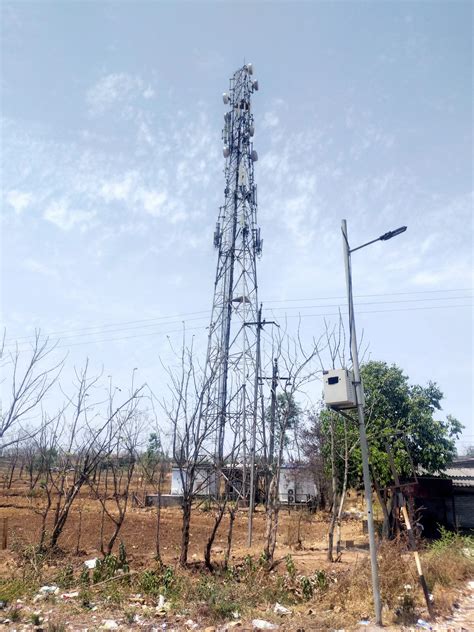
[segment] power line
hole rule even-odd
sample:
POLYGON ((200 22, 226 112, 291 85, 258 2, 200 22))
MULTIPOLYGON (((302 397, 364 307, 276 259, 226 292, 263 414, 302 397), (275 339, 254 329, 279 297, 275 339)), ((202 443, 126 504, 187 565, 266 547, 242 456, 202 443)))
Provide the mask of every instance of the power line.
MULTIPOLYGON (((201 318, 188 318, 184 320, 202 320, 208 317, 210 310, 197 311, 137 320, 121 321, 74 329, 68 329, 46 333, 48 337, 55 337, 66 338, 113 333, 154 326, 159 321, 169 321, 162 324, 167 325, 183 321, 170 321, 169 319, 203 314, 201 318), (130 327, 121 327, 104 331, 100 331, 118 325, 134 325, 130 327)), ((470 299, 472 296, 456 296, 454 297, 435 297, 415 299, 405 299, 390 301, 361 302, 357 306, 366 305, 390 304, 397 303, 418 302, 448 300, 459 300, 470 299)), ((286 299, 265 301, 265 304, 304 301, 328 300, 341 297, 321 297, 317 298, 286 299)), ((417 294, 417 292, 401 292, 397 293, 386 293, 366 295, 357 295, 356 298, 364 298, 382 296, 396 296, 417 294)), ((317 308, 340 307, 339 303, 319 305, 295 306, 287 309, 306 309, 317 308)), ((12 339, 7 339, 5 346, 12 346, 18 342, 35 339, 33 334, 12 339)), ((470 291, 470 287, 465 289, 420 291, 419 294, 470 291)), ((282 310, 288 308, 276 306, 271 310, 282 310)))
MULTIPOLYGON (((473 288, 458 288, 456 289, 432 290, 424 290, 408 292, 393 292, 373 294, 354 295, 354 298, 368 298, 380 296, 399 296, 406 295, 429 294, 434 293, 457 292, 473 291, 473 288)), ((346 299, 346 296, 331 296, 329 297, 301 298, 292 299, 268 300, 264 304, 279 302, 295 302, 300 301, 323 300, 346 299)))
MULTIPOLYGON (((152 323, 137 325, 131 327, 112 329, 105 331, 101 331, 83 332, 75 334, 73 333, 64 336, 60 336, 55 339, 59 340, 63 340, 71 338, 76 338, 84 336, 95 336, 103 334, 117 333, 124 331, 129 331, 151 327, 164 326, 199 320, 206 320, 206 317, 196 317, 194 318, 189 318, 185 321, 181 320, 168 321, 161 323, 152 323)), ((15 343, 9 343, 4 346, 11 346, 15 343)), ((26 344, 27 340, 19 344, 26 344)))
MULTIPOLYGON (((58 345, 56 349, 64 348, 68 348, 73 346, 77 346, 91 344, 98 344, 106 342, 110 342, 126 340, 139 337, 157 336, 159 335, 166 336, 173 333, 182 333, 183 329, 181 328, 165 332, 152 332, 146 333, 136 334, 129 336, 125 336, 121 337, 104 339, 100 340, 94 340, 68 343, 64 345, 58 345)), ((186 331, 192 331, 200 329, 206 329, 205 326, 198 327, 186 328, 186 331)))
MULTIPOLYGON (((360 306, 369 305, 394 304, 402 303, 419 302, 433 301, 448 300, 458 300, 471 299, 471 296, 455 296, 453 297, 427 298, 415 299, 406 299, 390 301, 379 301, 369 302, 365 301, 354 305, 360 306)), ((340 304, 325 304, 323 305, 313 305, 289 307, 275 307, 271 308, 272 310, 301 309, 321 308, 334 307, 340 307, 340 304)))
MULTIPOLYGON (((93 329, 99 329, 107 327, 113 327, 117 325, 124 325, 151 322, 153 325, 156 320, 166 320, 172 318, 177 318, 185 316, 191 316, 199 314, 209 314, 209 310, 202 310, 204 311, 189 312, 165 316, 153 317, 153 318, 125 321, 121 321, 86 327, 75 329, 69 329, 46 333, 47 336, 57 336, 64 333, 66 334, 77 331, 78 332, 89 331, 93 329)), ((16 341, 24 339, 31 339, 35 337, 34 335, 29 335, 25 336, 22 336, 15 339, 16 341)), ((103 333, 99 331, 90 333, 103 333)))
MULTIPOLYGON (((178 332, 182 332, 182 328, 169 331, 157 331, 146 333, 142 333, 119 337, 68 343, 64 345, 60 344, 55 348, 68 348, 73 346, 77 346, 91 344, 98 344, 108 342, 120 341, 134 338, 143 337, 165 335, 178 332)), ((373 314, 403 312, 423 310, 446 309, 472 307, 470 304, 463 304, 461 305, 439 305, 420 307, 392 308, 384 310, 374 310, 362 311, 358 310, 358 314, 373 314)), ((346 316, 348 312, 331 312, 333 313, 299 314, 290 314, 284 316, 287 318, 309 318, 313 317, 346 316)), ((185 330, 191 331, 208 328, 204 326, 196 326, 185 330)), ((101 333, 112 333, 110 332, 99 332, 90 335, 98 335, 101 333)), ((270 308, 269 312, 273 312, 275 308, 270 308)), ((63 341, 58 337, 57 342, 63 341)), ((26 346, 21 350, 27 350, 26 346)), ((184 323, 187 321, 180 321, 184 323)))
MULTIPOLYGON (((400 312, 422 310, 427 310, 466 307, 473 307, 472 304, 464 304, 462 305, 448 305, 434 306, 398 308, 382 310, 373 310, 363 311, 357 310, 357 314, 389 313, 394 312, 400 312)), ((346 316, 348 312, 333 312, 335 313, 317 314, 290 314, 285 316, 289 318, 321 317, 334 316, 340 316, 338 315, 346 316)), ((273 307, 269 310, 273 313, 273 307)))

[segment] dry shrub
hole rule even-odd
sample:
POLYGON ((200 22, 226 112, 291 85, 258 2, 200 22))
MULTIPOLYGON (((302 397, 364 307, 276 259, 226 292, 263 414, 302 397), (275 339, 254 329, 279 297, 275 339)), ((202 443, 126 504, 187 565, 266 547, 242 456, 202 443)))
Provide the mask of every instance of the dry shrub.
POLYGON ((410 590, 417 586, 417 576, 412 553, 407 552, 407 546, 403 539, 397 539, 393 541, 384 541, 380 546, 378 559, 379 563, 380 585, 383 600, 390 609, 395 608, 399 605, 400 599, 406 592, 407 586, 411 586, 410 590))
POLYGON ((297 550, 304 548, 304 535, 308 533, 309 527, 314 520, 314 514, 307 510, 302 508, 292 511, 289 517, 287 525, 287 530, 283 542, 284 544, 297 550))
MULTIPOLYGON (((420 586, 412 553, 408 551, 404 539, 381 542, 378 555, 380 586, 385 612, 384 617, 386 623, 401 623, 408 624, 421 615, 425 617, 426 607, 423 594, 420 586)), ((456 588, 462 587, 463 583, 474 575, 474 539, 444 532, 440 540, 429 546, 422 556, 422 565, 429 589, 433 596, 436 610, 440 613, 448 613, 457 597, 456 588)), ((337 582, 332 584, 322 598, 323 604, 335 614, 334 623, 346 626, 365 616, 372 617, 373 605, 370 563, 369 558, 365 557, 349 570, 339 574, 337 582)))
POLYGON ((439 587, 448 588, 453 587, 470 578, 474 575, 474 538, 460 535, 441 528, 441 537, 430 546, 423 557, 423 568, 426 579, 431 592, 436 591, 439 587))
MULTIPOLYGON (((378 556, 380 587, 385 610, 389 610, 385 617, 399 622, 401 614, 405 620, 415 616, 415 607, 422 604, 422 595, 416 584, 416 570, 403 542, 397 541, 381 542, 378 556)), ((366 557, 354 565, 351 569, 338 575, 338 581, 332 585, 324 597, 325 606, 337 613, 340 613, 340 623, 354 623, 362 617, 372 617, 373 605, 370 560, 366 557)))
POLYGON ((301 529, 302 513, 298 512, 292 512, 288 520, 287 526, 287 530, 284 539, 284 544, 288 546, 299 550, 302 546, 301 529))

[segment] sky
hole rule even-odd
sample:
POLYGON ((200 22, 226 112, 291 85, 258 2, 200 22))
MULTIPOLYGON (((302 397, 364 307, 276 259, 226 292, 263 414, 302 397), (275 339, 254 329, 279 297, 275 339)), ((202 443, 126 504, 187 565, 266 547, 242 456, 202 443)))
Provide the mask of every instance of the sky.
MULTIPOLYGON (((179 344, 184 320, 188 336, 195 336, 197 353, 204 353, 217 256, 211 241, 224 189, 221 131, 225 109, 221 99, 232 73, 246 62, 252 62, 260 87, 253 100, 259 221, 265 245, 258 266, 259 295, 266 318, 284 323, 290 336, 300 327, 304 340, 321 336, 325 320, 336 323, 338 310, 345 310, 345 286, 340 223, 347 218, 351 247, 361 244, 403 224, 409 230, 392 241, 376 243, 352 255, 357 327, 367 347, 366 357, 400 365, 413 383, 436 381, 445 395, 442 415, 452 414, 466 426, 459 448, 474 444, 472 290, 472 5, 468 2, 3 2, 1 60, 1 163, 1 319, 6 331, 6 349, 26 349, 36 328, 58 343, 55 353, 68 355, 61 383, 66 391, 74 369, 89 360, 93 369, 125 386, 135 368, 136 381, 147 382, 157 394, 166 392, 164 365, 171 361, 170 348, 179 344)), ((308 398, 317 402, 322 386, 316 382, 308 398)))

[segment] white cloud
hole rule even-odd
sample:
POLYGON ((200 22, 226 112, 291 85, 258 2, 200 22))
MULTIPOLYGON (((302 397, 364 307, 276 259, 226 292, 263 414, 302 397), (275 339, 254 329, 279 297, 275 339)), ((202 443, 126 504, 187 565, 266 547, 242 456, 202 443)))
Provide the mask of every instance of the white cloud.
POLYGON ((120 201, 124 201, 129 199, 132 189, 135 185, 139 175, 134 171, 127 172, 122 178, 103 180, 99 192, 102 198, 107 202, 120 201))
POLYGON ((33 200, 33 196, 31 193, 14 190, 10 190, 6 196, 6 200, 9 205, 13 208, 16 214, 20 214, 30 205, 33 200))
POLYGON ((155 95, 155 91, 150 87, 152 86, 147 86, 145 90, 143 92, 143 97, 146 99, 150 99, 154 97, 155 95))
POLYGON ((158 217, 164 214, 165 210, 165 205, 168 197, 165 191, 160 191, 140 189, 137 192, 137 197, 141 202, 146 212, 155 217, 158 217))
POLYGON ((448 285, 466 285, 471 286, 473 282, 473 275, 472 266, 465 262, 457 262, 433 269, 421 271, 417 273, 412 277, 411 281, 414 285, 421 286, 435 286, 443 284, 448 285))
POLYGON ((77 225, 82 229, 87 228, 90 220, 94 217, 95 213, 88 211, 71 210, 68 203, 65 199, 61 199, 50 202, 42 217, 64 231, 68 231, 77 225))
POLYGON ((278 115, 273 111, 269 111, 265 113, 263 120, 263 124, 262 124, 264 129, 277 127, 280 121, 278 115))
POLYGON ((34 273, 49 277, 60 278, 57 270, 35 259, 31 258, 26 258, 22 264, 24 269, 34 273))
POLYGON ((89 89, 86 95, 86 101, 89 108, 89 113, 93 115, 98 115, 102 114, 111 108, 115 103, 129 103, 139 98, 150 99, 154 97, 155 92, 151 86, 145 83, 141 77, 132 75, 125 73, 112 73, 101 78, 89 89))

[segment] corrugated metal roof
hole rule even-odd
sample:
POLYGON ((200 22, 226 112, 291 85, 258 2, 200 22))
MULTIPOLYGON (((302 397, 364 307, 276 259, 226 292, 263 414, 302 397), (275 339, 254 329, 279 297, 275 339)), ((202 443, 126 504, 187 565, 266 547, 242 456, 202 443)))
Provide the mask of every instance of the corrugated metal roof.
POLYGON ((469 478, 474 480, 474 471, 472 468, 454 467, 447 467, 445 471, 446 475, 452 478, 469 478))
POLYGON ((471 459, 466 459, 458 463, 454 462, 445 468, 445 475, 451 479, 454 487, 462 487, 466 488, 470 487, 474 487, 474 469, 471 464, 473 460, 471 459))
POLYGON ((472 478, 452 479, 453 481, 453 486, 456 487, 466 487, 466 488, 470 487, 474 487, 474 477, 472 478))

